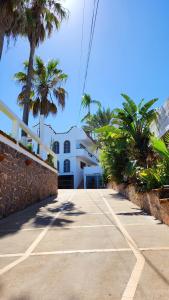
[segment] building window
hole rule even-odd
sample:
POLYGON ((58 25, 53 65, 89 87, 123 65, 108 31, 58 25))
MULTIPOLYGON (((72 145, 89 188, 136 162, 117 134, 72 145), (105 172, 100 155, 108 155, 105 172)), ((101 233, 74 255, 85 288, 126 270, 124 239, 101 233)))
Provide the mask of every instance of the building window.
POLYGON ((58 159, 57 161, 57 169, 59 173, 60 165, 58 159))
POLYGON ((70 141, 66 140, 64 143, 64 153, 70 153, 70 141))
POLYGON ((55 154, 59 154, 59 142, 57 141, 55 141, 53 145, 53 151, 55 154))
POLYGON ((66 159, 64 162, 64 173, 70 172, 70 160, 66 159))

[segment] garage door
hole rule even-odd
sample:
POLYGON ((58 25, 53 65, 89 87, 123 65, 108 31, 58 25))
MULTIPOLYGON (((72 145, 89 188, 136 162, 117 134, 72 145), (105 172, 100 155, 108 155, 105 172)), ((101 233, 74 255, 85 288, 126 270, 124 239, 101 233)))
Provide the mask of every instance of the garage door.
POLYGON ((58 188, 61 189, 73 189, 74 187, 74 176, 72 175, 61 175, 63 176, 59 176, 58 179, 58 188))
POLYGON ((100 174, 97 174, 93 175, 87 175, 86 178, 86 188, 89 189, 94 189, 103 188, 103 179, 101 175, 100 174))

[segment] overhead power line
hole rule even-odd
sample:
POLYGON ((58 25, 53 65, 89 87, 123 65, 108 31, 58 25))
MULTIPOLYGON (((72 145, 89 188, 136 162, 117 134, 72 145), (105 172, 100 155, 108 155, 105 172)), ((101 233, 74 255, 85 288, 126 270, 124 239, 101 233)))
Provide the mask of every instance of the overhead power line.
MULTIPOLYGON (((84 33, 84 27, 85 13, 85 8, 86 0, 84 0, 83 6, 82 21, 82 27, 81 36, 81 40, 80 55, 80 65, 81 67, 81 63, 83 51, 83 47, 84 33)), ((80 69, 79 72, 80 74, 80 69)))
POLYGON ((89 43, 87 57, 86 67, 85 72, 83 88, 82 94, 84 94, 86 86, 86 84, 88 73, 89 66, 91 54, 92 49, 93 41, 95 30, 96 23, 98 11, 99 4, 99 0, 94 0, 93 10, 91 24, 90 32, 89 43))

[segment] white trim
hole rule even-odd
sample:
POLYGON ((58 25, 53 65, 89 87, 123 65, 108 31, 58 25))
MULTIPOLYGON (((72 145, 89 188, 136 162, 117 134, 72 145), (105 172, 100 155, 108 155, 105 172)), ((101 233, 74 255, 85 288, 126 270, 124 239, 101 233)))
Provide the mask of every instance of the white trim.
POLYGON ((15 144, 14 142, 0 134, 0 142, 1 142, 9 146, 19 152, 25 155, 33 160, 37 162, 43 166, 47 168, 57 174, 58 173, 57 170, 56 170, 43 161, 32 154, 24 149, 20 146, 18 145, 20 144, 15 144))

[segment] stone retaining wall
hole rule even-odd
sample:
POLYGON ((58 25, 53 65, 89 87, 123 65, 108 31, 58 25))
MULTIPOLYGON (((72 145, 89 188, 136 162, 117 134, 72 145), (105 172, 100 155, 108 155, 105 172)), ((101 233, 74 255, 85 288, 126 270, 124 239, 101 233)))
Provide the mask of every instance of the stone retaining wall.
POLYGON ((155 218, 168 225, 169 225, 169 199, 160 199, 160 190, 154 190, 150 192, 141 193, 136 191, 136 189, 134 185, 116 184, 114 181, 113 183, 109 183, 108 187, 116 190, 120 193, 122 194, 131 201, 149 214, 153 215, 155 218))
POLYGON ((57 195, 57 174, 56 170, 43 163, 42 163, 39 158, 39 162, 30 157, 31 156, 28 152, 28 156, 22 153, 10 146, 0 141, 0 218, 8 215, 19 210, 23 209, 27 206, 50 196, 57 195))

